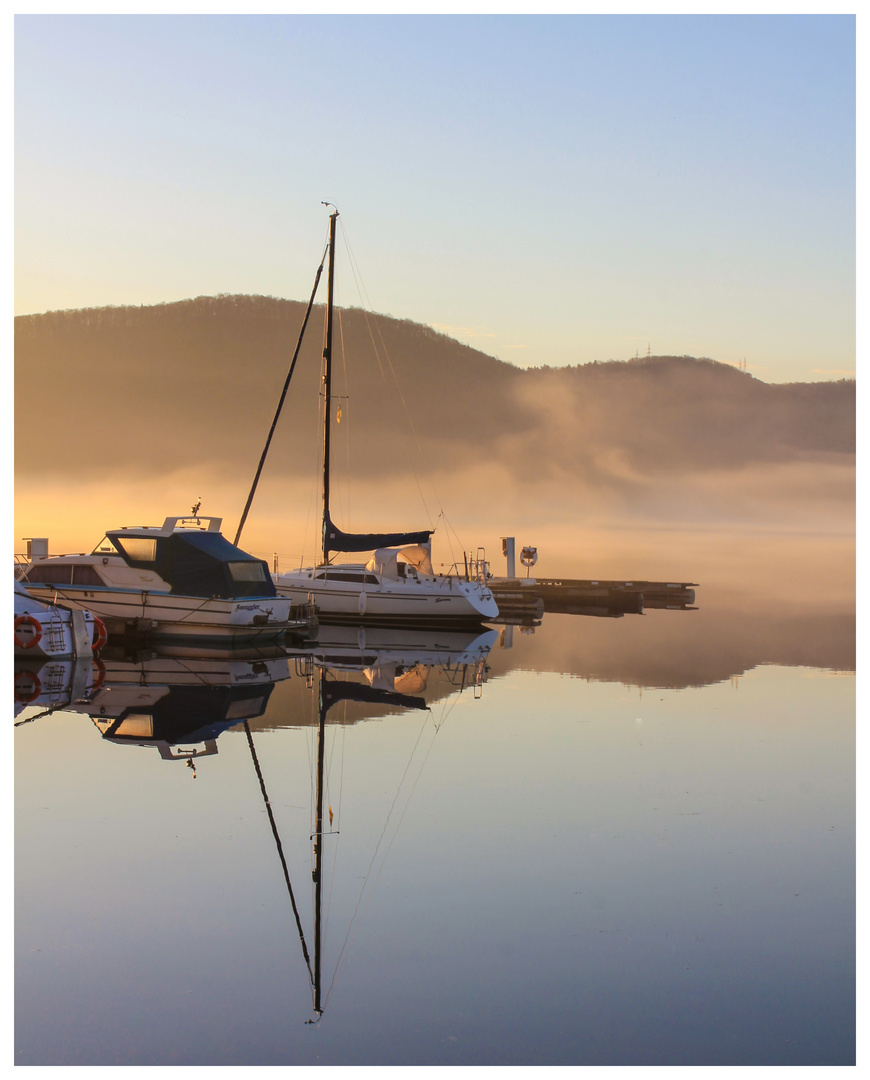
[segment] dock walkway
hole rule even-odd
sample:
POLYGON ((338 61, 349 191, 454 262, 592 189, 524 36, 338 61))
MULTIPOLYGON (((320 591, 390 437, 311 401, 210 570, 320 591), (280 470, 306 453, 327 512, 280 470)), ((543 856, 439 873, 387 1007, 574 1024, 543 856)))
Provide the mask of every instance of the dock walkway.
POLYGON ((488 583, 501 610, 519 610, 541 604, 543 612, 610 615, 641 614, 647 609, 694 610, 696 583, 689 583, 552 578, 492 578, 488 583))

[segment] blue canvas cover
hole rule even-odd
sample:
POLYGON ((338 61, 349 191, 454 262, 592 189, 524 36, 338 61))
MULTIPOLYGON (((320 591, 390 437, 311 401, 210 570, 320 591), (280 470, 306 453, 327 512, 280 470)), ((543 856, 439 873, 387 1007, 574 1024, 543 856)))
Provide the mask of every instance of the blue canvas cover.
POLYGON ((232 598, 269 598, 278 595, 265 561, 257 559, 238 548, 217 532, 191 530, 156 538, 156 557, 154 561, 142 561, 131 558, 123 548, 125 535, 123 531, 108 533, 109 537, 131 566, 153 570, 170 584, 172 593, 186 596, 232 598), (241 563, 256 564, 263 569, 252 572, 258 575, 259 580, 239 580, 233 576, 232 565, 241 563))
POLYGON ((359 534, 342 532, 327 515, 323 525, 323 550, 328 553, 333 552, 353 553, 373 551, 382 548, 428 544, 433 530, 401 533, 359 534))
POLYGON ((244 685, 222 686, 171 686, 169 694, 155 702, 148 709, 153 723, 153 732, 151 737, 117 734, 130 712, 140 714, 144 711, 140 704, 125 710, 103 734, 104 738, 125 739, 140 743, 148 738, 152 741, 163 741, 170 744, 204 741, 217 738, 222 732, 239 723, 241 718, 252 719, 264 714, 274 683, 253 683, 244 685))
POLYGON ((428 707, 424 698, 406 695, 396 691, 378 689, 362 683, 357 683, 346 680, 331 680, 323 682, 321 686, 322 706, 325 715, 326 711, 339 701, 349 701, 372 704, 380 704, 410 709, 424 710, 428 707))

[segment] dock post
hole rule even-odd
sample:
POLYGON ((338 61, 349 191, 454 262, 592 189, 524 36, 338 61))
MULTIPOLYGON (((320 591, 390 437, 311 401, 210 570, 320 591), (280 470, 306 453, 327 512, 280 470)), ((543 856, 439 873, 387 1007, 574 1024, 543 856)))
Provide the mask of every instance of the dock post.
POLYGON ((507 579, 513 579, 516 577, 515 562, 515 537, 502 537, 502 543, 503 553, 506 557, 507 561, 507 579))

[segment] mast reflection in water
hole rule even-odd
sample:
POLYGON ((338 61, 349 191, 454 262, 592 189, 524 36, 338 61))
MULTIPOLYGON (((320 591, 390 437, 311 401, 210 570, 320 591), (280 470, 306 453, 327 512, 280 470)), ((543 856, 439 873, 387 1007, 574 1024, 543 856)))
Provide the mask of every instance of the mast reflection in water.
POLYGON ((830 1064, 854 1061, 854 639, 848 613, 702 610, 615 619, 546 614, 542 625, 435 638, 333 628, 310 650, 274 656, 112 658, 39 695, 33 671, 16 671, 16 1062, 24 1064, 830 1064), (177 762, 198 766, 196 784, 177 762))

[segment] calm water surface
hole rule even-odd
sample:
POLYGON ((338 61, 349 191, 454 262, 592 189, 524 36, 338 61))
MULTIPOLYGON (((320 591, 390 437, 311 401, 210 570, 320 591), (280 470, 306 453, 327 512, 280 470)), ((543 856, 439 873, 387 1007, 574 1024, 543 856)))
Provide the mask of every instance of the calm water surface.
POLYGON ((106 657, 106 672, 89 671, 90 689, 47 670, 16 674, 16 1064, 847 1064, 855 1056, 855 740, 854 613, 728 605, 698 591, 699 611, 656 611, 617 619, 548 614, 533 633, 515 626, 475 636, 326 633, 315 657, 106 657), (322 840, 317 844, 318 762, 322 764, 322 840))

